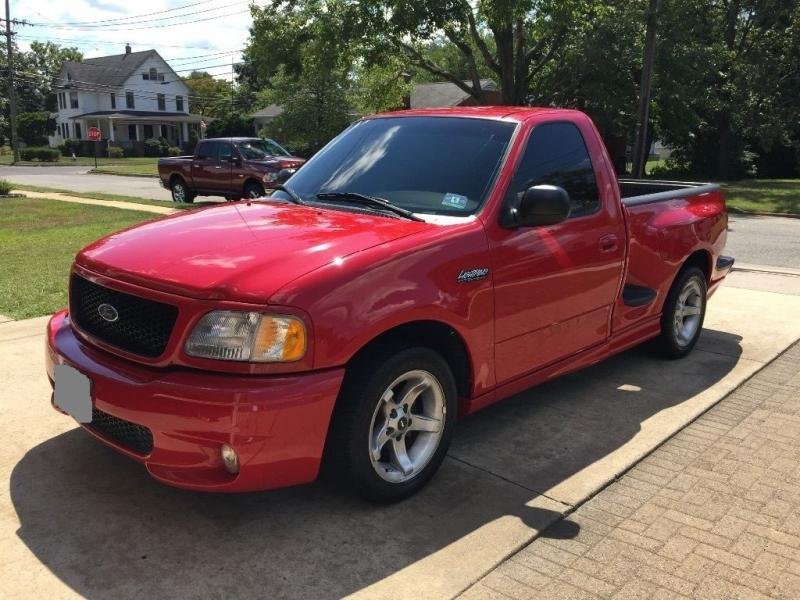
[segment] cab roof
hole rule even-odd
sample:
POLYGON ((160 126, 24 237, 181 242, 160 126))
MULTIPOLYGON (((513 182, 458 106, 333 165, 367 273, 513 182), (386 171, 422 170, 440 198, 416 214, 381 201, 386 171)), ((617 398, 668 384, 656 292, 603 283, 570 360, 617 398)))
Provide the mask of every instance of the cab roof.
POLYGON ((429 116, 463 117, 472 118, 502 119, 522 122, 535 115, 546 113, 562 113, 566 116, 573 115, 580 112, 575 110, 546 107, 502 106, 470 106, 466 107, 425 108, 406 110, 401 110, 377 114, 366 118, 410 117, 429 116))

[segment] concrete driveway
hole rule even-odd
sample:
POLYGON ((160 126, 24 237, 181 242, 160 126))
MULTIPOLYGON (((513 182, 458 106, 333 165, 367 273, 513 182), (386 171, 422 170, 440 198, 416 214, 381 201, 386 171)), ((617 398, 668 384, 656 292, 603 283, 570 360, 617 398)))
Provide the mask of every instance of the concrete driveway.
MULTIPOLYGON (((7 442, 0 447, 0 476, 9 483, 0 497, 0 596, 5 598, 44 597, 235 597, 328 598, 354 594, 370 598, 444 598, 456 595, 563 515, 574 508, 800 338, 800 296, 736 287, 737 272, 710 303, 705 331, 696 352, 683 361, 664 361, 640 347, 584 371, 525 392, 462 422, 447 460, 431 485, 414 498, 393 507, 375 507, 324 483, 273 492, 232 496, 195 494, 166 487, 150 479, 143 468, 97 443, 49 405, 50 389, 43 371, 44 318, 0 324, 0 426, 7 442)), ((567 521, 558 535, 576 535, 578 526, 567 521)))
POLYGON ((0 177, 18 184, 31 185, 61 189, 77 192, 97 192, 138 197, 157 200, 171 201, 171 193, 162 187, 158 179, 145 177, 134 177, 94 174, 89 173, 90 167, 82 166, 43 166, 39 167, 21 166, 0 166, 0 177))

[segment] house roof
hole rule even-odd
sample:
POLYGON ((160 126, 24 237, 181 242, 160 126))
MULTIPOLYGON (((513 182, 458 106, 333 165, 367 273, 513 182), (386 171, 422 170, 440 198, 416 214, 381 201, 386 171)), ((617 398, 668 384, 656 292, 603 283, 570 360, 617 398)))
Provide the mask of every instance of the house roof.
POLYGON ((96 111, 69 117, 70 120, 86 118, 103 117, 128 120, 144 120, 148 121, 157 120, 168 120, 172 121, 179 120, 187 120, 191 122, 198 121, 205 118, 200 115, 181 112, 153 111, 127 110, 108 110, 106 111, 96 111))
POLYGON ((280 105, 272 104, 250 115, 252 118, 265 117, 278 117, 285 111, 280 105))
MULTIPOLYGON (((471 96, 454 84, 449 82, 441 82, 439 83, 419 84, 412 90, 410 100, 410 108, 425 108, 457 106, 471 96)), ((480 80, 482 90, 490 91, 497 90, 497 86, 494 81, 487 79, 480 80)), ((464 83, 470 86, 472 85, 471 81, 464 81, 464 83)))
POLYGON ((123 85, 127 80, 140 66, 144 61, 152 56, 162 58, 154 49, 109 56, 90 58, 79 62, 73 61, 65 61, 61 70, 69 74, 72 80, 77 82, 118 87, 123 85))

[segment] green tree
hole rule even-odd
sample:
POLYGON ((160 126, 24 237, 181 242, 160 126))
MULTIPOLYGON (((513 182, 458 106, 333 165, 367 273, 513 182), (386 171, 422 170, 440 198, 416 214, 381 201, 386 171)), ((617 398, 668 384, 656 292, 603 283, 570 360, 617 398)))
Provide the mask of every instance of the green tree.
POLYGON ((189 98, 189 112, 214 118, 223 116, 230 111, 232 99, 232 83, 224 80, 217 79, 207 72, 201 71, 192 71, 188 77, 183 78, 184 83, 190 87, 192 92, 189 98))
POLYGON ((57 126, 55 119, 51 118, 50 113, 46 111, 32 112, 22 113, 18 115, 18 132, 21 140, 30 146, 41 146, 48 144, 48 136, 54 134, 57 126))

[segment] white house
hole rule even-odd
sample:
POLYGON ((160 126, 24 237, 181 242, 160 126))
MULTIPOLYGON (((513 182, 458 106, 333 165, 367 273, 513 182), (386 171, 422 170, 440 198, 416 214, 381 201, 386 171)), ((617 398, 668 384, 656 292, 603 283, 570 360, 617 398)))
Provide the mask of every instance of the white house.
POLYGON ((111 145, 126 147, 141 153, 144 139, 164 137, 173 145, 180 147, 188 142, 190 127, 197 131, 201 116, 189 114, 189 88, 155 50, 132 52, 130 46, 126 45, 124 54, 86 59, 80 62, 66 61, 62 67, 56 90, 58 106, 56 135, 49 138, 52 147, 69 138, 88 141, 87 131, 89 127, 98 127, 101 131, 101 137, 111 145))

